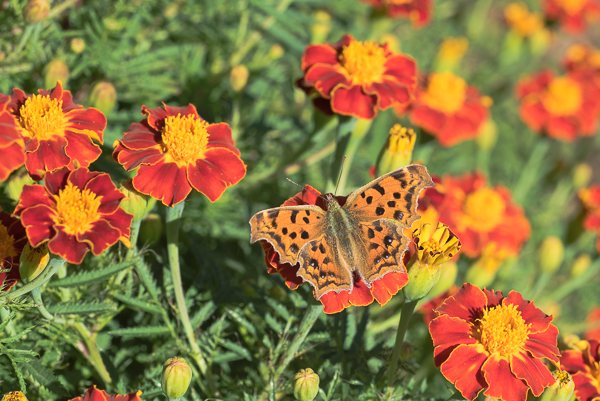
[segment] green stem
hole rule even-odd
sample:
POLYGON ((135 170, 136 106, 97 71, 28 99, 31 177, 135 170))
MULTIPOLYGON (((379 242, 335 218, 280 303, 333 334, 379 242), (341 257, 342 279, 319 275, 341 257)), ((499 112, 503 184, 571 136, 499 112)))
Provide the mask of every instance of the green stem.
POLYGON ((96 370, 102 380, 106 384, 112 383, 111 377, 104 363, 96 342, 96 334, 91 333, 82 323, 78 322, 76 323, 72 323, 72 327, 78 332, 85 345, 87 352, 84 356, 96 370))
POLYGON ((130 243, 131 247, 129 249, 127 253, 127 258, 131 258, 137 251, 137 243, 139 235, 142 219, 133 219, 130 232, 130 243))
POLYGON ((189 316, 188 310, 186 305, 182 282, 179 259, 179 250, 178 245, 180 224, 185 202, 182 202, 168 209, 166 213, 166 228, 168 257, 176 301, 179 319, 181 321, 186 337, 191 348, 191 355, 202 374, 206 373, 207 366, 196 340, 194 332, 189 316))
POLYGON ((10 336, 13 336, 17 334, 12 320, 11 315, 7 308, 3 307, 1 308, 0 309, 0 317, 1 321, 6 323, 5 328, 6 333, 10 336))
POLYGON ((27 294, 35 289, 40 287, 49 281, 54 274, 65 264, 65 260, 58 258, 50 260, 49 264, 40 275, 33 280, 22 287, 14 291, 8 293, 0 294, 0 299, 6 299, 6 301, 11 301, 16 299, 21 296, 27 294))
POLYGON ((31 296, 36 305, 37 308, 41 315, 46 319, 51 321, 54 320, 54 316, 46 309, 41 296, 41 289, 42 288, 38 287, 31 291, 31 296))
POLYGON ((402 346, 403 344, 405 335, 409 325, 410 320, 413 314, 418 301, 417 299, 412 301, 405 301, 402 306, 400 319, 399 322, 394 346, 386 375, 387 385, 392 386, 397 371, 400 359, 402 346))

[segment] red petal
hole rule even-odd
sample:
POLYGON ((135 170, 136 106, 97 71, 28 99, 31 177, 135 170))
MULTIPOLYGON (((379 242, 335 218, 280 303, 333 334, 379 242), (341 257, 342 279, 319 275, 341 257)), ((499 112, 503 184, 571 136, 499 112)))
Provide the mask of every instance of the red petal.
POLYGON ((375 115, 375 109, 377 102, 377 97, 364 94, 360 86, 353 86, 349 88, 339 86, 332 93, 332 97, 331 106, 333 111, 338 114, 354 116, 359 118, 372 119, 375 115))
POLYGON ((199 117, 196 109, 194 105, 190 104, 186 106, 182 107, 169 106, 163 103, 163 106, 151 109, 145 106, 142 106, 142 112, 147 115, 147 121, 150 126, 151 127, 159 131, 162 127, 162 121, 168 116, 175 116, 179 114, 184 115, 192 114, 199 117))
POLYGON ((410 87, 414 87, 416 84, 416 76, 417 70, 415 61, 412 59, 403 55, 398 54, 388 58, 385 64, 386 68, 385 75, 392 76, 395 80, 404 85, 410 87))
POLYGON ((118 143, 113 153, 113 156, 128 172, 142 165, 154 165, 164 160, 164 155, 157 144, 155 147, 139 150, 131 150, 118 143))
POLYGON ((65 116, 68 120, 68 129, 72 131, 90 136, 103 143, 103 131, 106 127, 107 122, 106 118, 102 112, 94 108, 89 108, 85 109, 73 109, 66 113, 65 116))
POLYGON ((528 335, 528 339, 525 345, 525 349, 532 353, 535 356, 539 358, 544 358, 544 357, 556 362, 560 353, 557 344, 558 330, 556 326, 550 325, 546 331, 538 333, 532 333, 528 335))
POLYGON ((39 205, 46 205, 52 208, 54 206, 54 202, 51 200, 49 195, 44 187, 40 185, 27 185, 23 188, 18 204, 13 213, 17 215, 27 208, 39 205))
POLYGON ((151 196, 162 201, 163 204, 170 207, 184 200, 189 194, 192 188, 188 182, 185 169, 179 167, 174 163, 163 163, 151 166, 142 165, 139 169, 137 175, 133 178, 132 182, 135 189, 140 192, 151 196))
POLYGON ((130 239, 130 228, 133 216, 125 212, 123 209, 119 208, 115 212, 111 214, 105 215, 102 218, 108 222, 111 226, 120 231, 120 239, 130 239))
POLYGON ((434 349, 434 359, 437 366, 447 359, 452 350, 459 345, 464 344, 474 344, 478 342, 470 335, 472 329, 470 323, 459 318, 446 315, 440 315, 432 320, 429 325, 429 330, 433 341, 434 349))
POLYGON ((29 241, 33 247, 36 247, 45 241, 51 238, 51 237, 54 232, 54 222, 52 218, 54 211, 45 205, 37 205, 23 210, 20 216, 21 217, 21 221, 26 230, 29 241))
POLYGON ((66 184, 70 173, 69 169, 65 167, 48 173, 44 178, 44 183, 49 193, 54 195, 58 194, 59 190, 63 188, 66 184))
POLYGON ((160 143, 160 134, 157 132, 152 130, 145 124, 136 122, 131 124, 128 129, 123 135, 123 137, 120 141, 125 148, 137 150, 151 148, 158 146, 160 143))
POLYGON ((597 386, 595 385, 596 379, 589 375, 582 372, 578 372, 572 376, 575 386, 575 391, 578 401, 598 401, 598 397, 600 393, 597 386))
POLYGON ((456 388, 466 399, 471 400, 475 399, 479 393, 485 386, 485 382, 481 373, 481 368, 487 358, 482 346, 479 344, 473 344, 469 345, 463 344, 453 350, 446 361, 441 365, 440 370, 444 377, 453 384, 456 388))
POLYGON ((371 283, 371 287, 370 292, 375 300, 381 305, 384 305, 406 285, 408 281, 408 274, 404 272, 392 272, 386 274, 381 278, 371 283))
POLYGON ((514 304, 519 309, 524 320, 531 325, 529 332, 534 333, 541 332, 546 330, 552 321, 552 317, 546 314, 536 307, 533 302, 524 300, 521 294, 513 290, 509 292, 508 296, 503 301, 503 305, 514 304))
POLYGON ((65 139, 61 137, 57 137, 56 139, 45 141, 40 141, 38 149, 34 152, 27 152, 25 165, 29 173, 34 176, 43 176, 45 171, 51 171, 69 165, 70 160, 65 151, 67 143, 65 139))
POLYGON ((19 140, 22 137, 16 127, 16 123, 14 117, 10 113, 0 110, 0 148, 5 147, 19 140))
POLYGON ((578 371, 585 371, 586 365, 581 351, 571 350, 567 350, 562 353, 560 361, 562 367, 570 373, 574 373, 578 371))
POLYGON ((88 170, 87 168, 78 168, 78 169, 70 171, 67 180, 80 190, 84 190, 88 182, 92 179, 106 173, 102 173, 88 170))
POLYGON ((81 264, 88 250, 88 244, 77 241, 75 236, 66 234, 66 233, 59 229, 56 233, 55 237, 50 240, 48 244, 48 249, 53 253, 60 256, 68 262, 74 264, 81 264))
POLYGON ((224 148, 209 148, 205 154, 205 159, 198 160, 195 165, 190 165, 187 169, 187 176, 191 184, 195 189, 208 197, 211 202, 216 201, 222 194, 226 188, 239 182, 245 176, 246 170, 246 166, 236 154, 224 148))
POLYGON ((338 293, 334 291, 331 291, 321 296, 319 300, 323 306, 323 311, 327 314, 332 314, 340 312, 351 305, 349 299, 349 291, 345 290, 338 293))
POLYGON ((240 154, 239 149, 236 148, 233 140, 232 135, 231 129, 229 125, 225 123, 214 123, 216 124, 211 124, 207 127, 207 131, 209 135, 208 147, 226 148, 232 151, 238 155, 240 154))
POLYGON ((330 45, 326 44, 320 44, 318 45, 309 45, 305 50, 302 57, 301 66, 302 70, 305 70, 309 67, 317 63, 321 63, 334 65, 338 63, 337 50, 330 45))
POLYGON ((73 160, 77 161, 81 167, 88 167, 93 162, 98 159, 102 152, 101 148, 97 145, 94 144, 89 136, 82 134, 78 134, 67 130, 65 137, 67 141, 67 145, 65 149, 66 154, 73 160))
POLYGON ((85 188, 90 190, 99 196, 102 196, 101 204, 98 210, 100 213, 107 214, 113 213, 119 206, 120 202, 125 196, 118 190, 116 188, 109 175, 105 173, 102 173, 86 182, 85 188))
POLYGON ((359 279, 354 284, 352 289, 348 295, 348 300, 351 305, 356 306, 366 306, 372 303, 374 298, 371 294, 369 287, 365 283, 365 282, 359 279))
POLYGON ((23 147, 20 143, 14 143, 6 147, 0 149, 2 156, 0 159, 0 182, 6 180, 10 174, 24 164, 25 160, 25 155, 23 147))
POLYGON ((526 352, 523 352, 518 355, 514 356, 510 362, 510 366, 512 371, 516 377, 524 380, 531 389, 535 397, 540 396, 545 387, 552 385, 556 380, 550 371, 540 359, 530 357, 526 352))
POLYGON ((473 320, 482 309, 487 306, 487 298, 483 291, 477 287, 469 283, 465 283, 455 295, 448 298, 444 302, 438 309, 438 312, 448 314, 449 316, 456 317, 469 321, 473 320))
POLYGON ((332 66, 319 64, 309 68, 304 77, 304 84, 315 88, 319 94, 325 98, 330 99, 332 90, 339 85, 350 85, 350 81, 340 72, 336 66, 332 66))
POLYGON ((77 235, 76 238, 78 242, 87 242, 95 256, 100 255, 105 250, 116 243, 121 237, 121 232, 110 224, 105 219, 100 219, 93 224, 89 231, 77 235))
POLYGON ((488 388, 484 392, 485 395, 501 399, 504 401, 526 401, 528 389, 527 385, 522 381, 513 375, 510 369, 509 364, 505 359, 501 359, 493 353, 483 365, 482 369, 485 379, 488 384, 488 388))

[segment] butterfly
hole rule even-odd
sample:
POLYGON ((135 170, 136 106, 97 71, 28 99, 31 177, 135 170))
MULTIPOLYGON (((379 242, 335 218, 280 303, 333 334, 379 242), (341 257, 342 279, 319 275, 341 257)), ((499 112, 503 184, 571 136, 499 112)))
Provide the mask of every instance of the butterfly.
POLYGON ((285 206, 268 209, 256 213, 250 220, 252 243, 262 240, 268 242, 278 255, 280 262, 299 266, 296 274, 313 287, 315 298, 319 299, 328 292, 350 290, 358 276, 368 286, 390 272, 406 272, 402 259, 410 241, 403 233, 403 228, 409 228, 414 221, 419 218, 417 214, 418 198, 422 190, 434 185, 425 166, 413 164, 381 176, 348 195, 342 206, 332 194, 324 195, 326 210, 316 205, 285 206))

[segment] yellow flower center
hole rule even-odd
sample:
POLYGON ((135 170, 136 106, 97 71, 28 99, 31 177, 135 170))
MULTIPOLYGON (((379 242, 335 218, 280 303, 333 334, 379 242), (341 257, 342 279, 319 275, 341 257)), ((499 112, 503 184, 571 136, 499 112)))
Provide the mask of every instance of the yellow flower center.
POLYGON ((413 151, 416 140, 416 135, 415 131, 411 128, 406 128, 399 124, 395 124, 389 131, 389 134, 387 148, 391 153, 410 153, 413 151))
POLYGON ((580 109, 582 102, 582 92, 579 84, 571 78, 565 77, 558 77, 553 79, 550 83, 542 101, 545 108, 554 115, 564 116, 565 115, 570 115, 576 112, 580 109))
POLYGON ((422 96, 422 101, 431 108, 450 114, 454 113, 462 108, 466 98, 467 84, 463 79, 449 72, 431 74, 429 78, 427 89, 422 96))
POLYGON ((572 14, 570 15, 576 14, 581 11, 587 2, 589 0, 556 0, 556 3, 568 14, 572 14))
POLYGON ((27 399, 25 395, 20 391, 13 391, 15 392, 11 392, 4 394, 1 401, 27 401, 27 399))
POLYGON ((65 122, 64 114, 62 110, 62 100, 53 99, 46 95, 35 95, 31 96, 26 99, 24 104, 19 109, 19 116, 18 121, 22 129, 23 136, 40 140, 47 140, 54 136, 59 136, 64 134, 65 122))
POLYGON ((169 116, 165 118, 164 125, 162 132, 162 141, 163 149, 168 158, 179 166, 186 166, 190 164, 195 163, 198 159, 203 158, 208 144, 209 136, 207 129, 209 124, 205 121, 192 114, 184 115, 179 114, 176 116, 169 116))
POLYGON ((495 353, 502 357, 509 357, 521 351, 523 348, 528 337, 530 324, 526 323, 516 305, 511 304, 509 305, 498 305, 494 307, 484 309, 482 317, 475 323, 473 336, 477 338, 487 351, 491 354, 495 353))
POLYGON ((9 234, 8 229, 4 225, 0 224, 0 263, 7 258, 14 257, 18 254, 14 246, 14 242, 15 240, 13 236, 9 234))
POLYGON ((476 231, 483 232, 488 232, 495 228, 502 220, 506 206, 503 198, 497 192, 490 188, 481 188, 467 196, 463 210, 465 214, 465 225, 476 231))
POLYGON ((427 224, 423 224, 414 229, 412 234, 417 246, 417 256, 419 261, 423 264, 431 266, 440 265, 449 261, 457 254, 461 247, 459 240, 449 229, 446 225, 438 222, 438 225, 427 224))
POLYGON ((341 56, 341 63, 353 84, 362 85, 367 85, 376 82, 381 82, 385 69, 385 65, 387 58, 385 51, 381 46, 374 42, 370 41, 360 42, 362 41, 353 41, 343 48, 341 56))
POLYGON ((520 35, 524 37, 530 36, 543 29, 543 22, 540 16, 537 14, 530 12, 524 3, 510 3, 504 10, 505 17, 509 25, 520 35))
POLYGON ((88 189, 81 190, 70 182, 55 196, 57 216, 54 221, 58 224, 63 225, 66 233, 72 235, 84 233, 90 230, 93 223, 97 221, 100 217, 98 210, 101 204, 101 197, 97 195, 88 189))

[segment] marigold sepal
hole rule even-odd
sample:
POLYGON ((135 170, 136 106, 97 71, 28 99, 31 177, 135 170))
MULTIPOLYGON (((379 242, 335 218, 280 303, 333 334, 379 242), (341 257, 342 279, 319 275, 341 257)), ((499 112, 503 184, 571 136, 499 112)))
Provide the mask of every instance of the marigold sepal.
POLYGON ((25 283, 29 282, 33 280, 42 273, 49 263, 50 257, 47 246, 45 244, 33 249, 28 242, 24 247, 20 257, 20 262, 19 271, 22 281, 25 283))
POLYGON ((575 388, 575 384, 571 376, 566 371, 558 370, 553 373, 556 379, 556 382, 546 389, 540 398, 540 401, 570 401, 573 397, 575 388))

